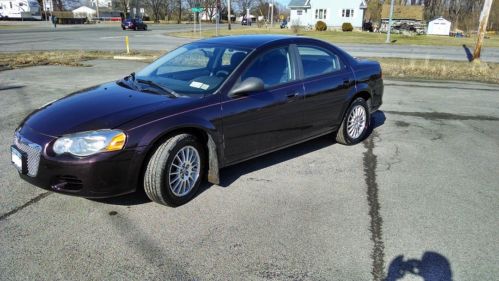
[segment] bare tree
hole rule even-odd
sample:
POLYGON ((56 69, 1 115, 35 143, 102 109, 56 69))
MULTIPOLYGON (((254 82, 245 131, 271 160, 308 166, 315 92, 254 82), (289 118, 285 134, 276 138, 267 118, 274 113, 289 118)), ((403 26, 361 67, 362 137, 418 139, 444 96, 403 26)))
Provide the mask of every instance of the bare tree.
POLYGON ((253 8, 256 2, 256 0, 234 0, 234 1, 237 6, 239 10, 242 14, 246 14, 247 9, 249 9, 253 8))
POLYGON ((145 4, 148 9, 152 14, 154 19, 154 22, 159 23, 159 22, 163 15, 168 1, 166 0, 145 0, 145 4))

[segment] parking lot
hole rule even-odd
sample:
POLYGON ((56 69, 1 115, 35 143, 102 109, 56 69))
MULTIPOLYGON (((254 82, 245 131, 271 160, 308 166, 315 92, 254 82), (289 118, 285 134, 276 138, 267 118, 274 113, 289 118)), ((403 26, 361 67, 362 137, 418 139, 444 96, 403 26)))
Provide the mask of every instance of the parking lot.
POLYGON ((0 72, 0 148, 0 280, 384 280, 495 280, 499 274, 498 260, 499 162, 499 86, 466 82, 386 81, 384 106, 372 117, 376 127, 364 143, 349 147, 335 144, 331 136, 323 137, 222 170, 221 186, 208 186, 188 204, 175 209, 149 202, 142 193, 106 200, 91 200, 49 193, 21 181, 10 163, 9 149, 16 126, 28 113, 50 101, 82 88, 122 77, 144 65, 139 62, 111 61, 91 61, 87 67, 40 66, 0 72), (420 276, 408 272, 413 265, 420 276))

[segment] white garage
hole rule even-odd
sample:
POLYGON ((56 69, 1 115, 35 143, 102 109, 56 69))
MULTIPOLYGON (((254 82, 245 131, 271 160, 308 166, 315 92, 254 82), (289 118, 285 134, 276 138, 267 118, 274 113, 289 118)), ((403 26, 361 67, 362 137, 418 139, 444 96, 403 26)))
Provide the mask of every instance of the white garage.
POLYGON ((429 22, 427 35, 442 35, 449 36, 449 35, 451 28, 451 22, 441 17, 429 22))

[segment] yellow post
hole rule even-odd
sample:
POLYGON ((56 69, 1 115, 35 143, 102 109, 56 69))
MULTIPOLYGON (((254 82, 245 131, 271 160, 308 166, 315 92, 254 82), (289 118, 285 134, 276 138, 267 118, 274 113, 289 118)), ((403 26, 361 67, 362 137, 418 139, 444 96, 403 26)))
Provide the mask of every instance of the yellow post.
POLYGON ((129 40, 128 36, 125 36, 125 42, 127 54, 130 54, 129 45, 129 40))

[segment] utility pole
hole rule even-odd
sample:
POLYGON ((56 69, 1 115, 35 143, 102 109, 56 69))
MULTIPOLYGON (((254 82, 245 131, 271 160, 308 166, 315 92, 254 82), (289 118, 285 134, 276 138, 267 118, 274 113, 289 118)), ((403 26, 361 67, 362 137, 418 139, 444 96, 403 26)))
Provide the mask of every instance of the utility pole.
POLYGON ((270 12, 271 12, 270 17, 270 28, 274 28, 274 0, 272 0, 272 6, 270 12))
POLYGON ((391 43, 391 38, 390 40, 391 33, 391 29, 393 22, 394 3, 394 0, 391 0, 390 13, 389 17, 389 21, 387 33, 387 38, 385 43, 391 43))
POLYGON ((493 0, 485 0, 485 1, 481 14, 480 18, 480 22, 478 32, 478 36, 473 56, 473 60, 475 60, 480 59, 481 51, 482 46, 488 22, 490 12, 492 4, 493 4, 493 0))
POLYGON ((136 0, 136 14, 135 18, 141 18, 140 15, 139 4, 139 0, 136 0))
POLYGON ((231 0, 228 0, 228 30, 231 30, 231 0))
POLYGON ((96 15, 98 21, 100 16, 99 13, 99 0, 96 0, 96 15))

